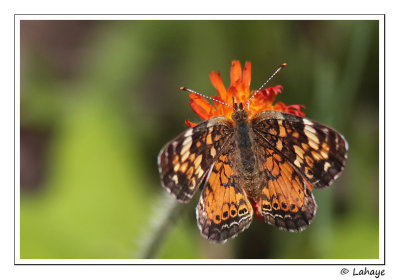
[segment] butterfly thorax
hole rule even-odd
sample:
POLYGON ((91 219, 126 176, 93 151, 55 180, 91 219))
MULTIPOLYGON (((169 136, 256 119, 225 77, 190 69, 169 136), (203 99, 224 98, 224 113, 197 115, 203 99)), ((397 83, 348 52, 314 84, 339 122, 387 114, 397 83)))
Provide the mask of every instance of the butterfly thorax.
POLYGON ((242 103, 240 103, 239 106, 235 106, 235 111, 232 116, 234 122, 235 132, 234 136, 237 154, 236 156, 238 165, 238 171, 239 169, 243 179, 242 185, 243 183, 244 188, 248 193, 252 193, 256 191, 254 188, 257 184, 254 184, 258 177, 257 174, 257 162, 253 148, 255 147, 254 142, 254 134, 250 124, 248 116, 248 112, 243 109, 242 103))

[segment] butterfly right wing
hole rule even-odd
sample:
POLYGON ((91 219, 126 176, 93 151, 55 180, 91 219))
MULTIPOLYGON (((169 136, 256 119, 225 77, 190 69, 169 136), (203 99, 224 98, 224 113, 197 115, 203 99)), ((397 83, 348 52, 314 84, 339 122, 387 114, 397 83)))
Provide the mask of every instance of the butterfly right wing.
POLYGON ((347 158, 348 144, 342 135, 333 129, 311 120, 282 112, 272 111, 265 111, 257 114, 252 120, 252 124, 255 134, 259 135, 269 147, 282 155, 307 181, 314 188, 324 188, 329 186, 343 171, 347 158))
POLYGON ((346 161, 348 147, 344 137, 334 130, 311 120, 293 115, 275 111, 264 111, 256 115, 252 120, 252 125, 255 136, 260 164, 262 168, 264 181, 261 185, 259 194, 256 199, 259 214, 264 217, 265 221, 286 230, 297 231, 303 230, 311 221, 314 217, 317 206, 311 192, 312 188, 321 188, 329 186, 342 172, 346 161))
POLYGON ((168 143, 160 152, 158 156, 158 164, 162 185, 181 202, 189 202, 214 163, 221 150, 231 137, 233 132, 232 123, 227 117, 215 117, 201 123, 194 127, 190 128, 168 143))

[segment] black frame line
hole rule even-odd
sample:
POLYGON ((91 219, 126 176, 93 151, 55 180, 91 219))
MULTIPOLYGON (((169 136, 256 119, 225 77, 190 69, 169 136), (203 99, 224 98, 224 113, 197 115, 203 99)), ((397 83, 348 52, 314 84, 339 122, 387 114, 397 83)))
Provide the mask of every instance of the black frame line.
MULTIPOLYGON (((190 265, 227 266, 232 265, 255 266, 341 266, 386 266, 386 14, 14 14, 14 117, 14 202, 14 265, 31 266, 37 265, 41 266, 46 265, 88 265, 92 266, 103 265, 110 265, 114 266, 125 265, 143 266, 160 265, 165 266, 190 265), (383 16, 383 96, 384 103, 383 106, 383 118, 384 134, 383 149, 384 153, 383 158, 383 216, 383 247, 383 263, 360 264, 344 263, 326 263, 322 264, 316 263, 257 263, 118 263, 58 263, 16 263, 16 203, 15 205, 16 193, 15 179, 16 171, 16 160, 15 155, 16 139, 15 135, 16 127, 15 107, 16 101, 16 68, 15 64, 16 56, 16 28, 16 16, 75 16, 157 16, 161 16, 165 15, 170 16, 249 16, 297 16, 295 15, 307 16, 383 16)), ((153 259, 157 261, 162 259, 153 259)))

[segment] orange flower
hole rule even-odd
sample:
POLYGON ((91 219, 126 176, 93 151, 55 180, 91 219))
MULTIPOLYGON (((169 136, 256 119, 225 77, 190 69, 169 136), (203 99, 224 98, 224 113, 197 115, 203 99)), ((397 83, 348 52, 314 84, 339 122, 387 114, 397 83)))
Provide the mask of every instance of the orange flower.
MULTIPOLYGON (((246 61, 243 72, 239 61, 236 60, 232 62, 231 73, 231 85, 227 91, 221 79, 220 73, 214 71, 210 73, 210 78, 213 85, 219 94, 211 98, 218 100, 231 106, 233 106, 234 99, 238 105, 241 101, 244 105, 254 93, 254 91, 250 91, 251 71, 251 63, 246 61)), ((278 102, 273 104, 278 93, 282 92, 282 85, 277 85, 259 91, 246 107, 249 114, 249 118, 262 111, 266 111, 271 110, 284 112, 294 114, 298 116, 306 116, 300 109, 305 107, 302 105, 286 105, 282 102, 278 102)), ((192 92, 189 95, 189 104, 194 111, 201 119, 206 120, 218 116, 225 116, 231 118, 234 109, 221 103, 214 101, 212 106, 204 97, 192 92)), ((198 124, 186 120, 185 122, 188 127, 193 127, 198 124)), ((186 89, 182 87, 181 89, 186 89)))

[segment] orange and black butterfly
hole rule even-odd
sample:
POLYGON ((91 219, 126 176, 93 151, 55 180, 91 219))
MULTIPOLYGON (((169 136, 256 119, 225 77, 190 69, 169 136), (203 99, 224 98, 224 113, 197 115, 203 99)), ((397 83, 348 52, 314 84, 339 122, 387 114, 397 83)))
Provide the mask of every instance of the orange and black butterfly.
MULTIPOLYGON (((225 92, 221 85, 219 74, 211 73, 212 81, 221 95, 214 98, 214 111, 210 110, 204 102, 196 102, 202 95, 190 90, 182 88, 191 92, 192 107, 202 118, 207 110, 211 117, 197 125, 189 123, 191 127, 167 144, 161 151, 158 157, 158 162, 162 185, 181 202, 189 202, 198 189, 202 189, 202 194, 196 210, 198 225, 203 236, 213 241, 223 242, 235 236, 250 225, 254 212, 266 222, 285 230, 300 231, 309 225, 315 214, 317 208, 311 189, 328 187, 342 172, 346 162, 348 146, 343 136, 334 130, 304 117, 296 105, 272 104, 275 94, 272 88, 257 91, 249 98, 249 63, 247 63, 242 75, 240 64, 234 60, 231 75, 231 87, 225 92), (229 98, 233 99, 230 106, 229 98), (255 105, 251 105, 252 98, 255 105)), ((279 68, 269 80, 281 69, 279 68)))

